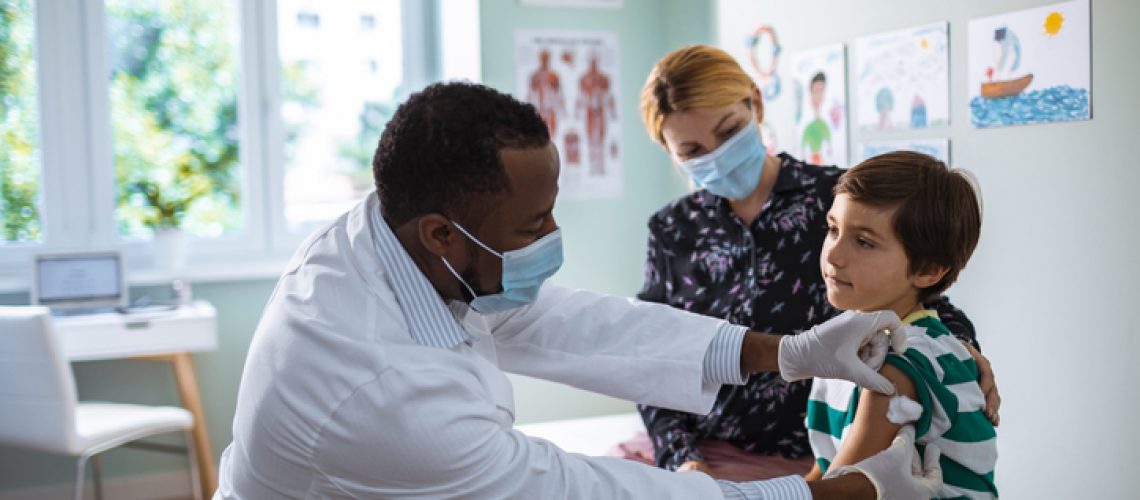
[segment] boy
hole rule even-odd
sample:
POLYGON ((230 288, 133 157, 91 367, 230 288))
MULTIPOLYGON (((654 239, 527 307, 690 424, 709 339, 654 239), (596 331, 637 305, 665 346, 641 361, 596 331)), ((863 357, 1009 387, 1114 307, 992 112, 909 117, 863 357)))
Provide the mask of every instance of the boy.
POLYGON ((977 383, 978 370, 969 353, 932 312, 921 309, 923 301, 938 295, 954 282, 976 246, 980 234, 981 212, 979 195, 966 175, 927 155, 911 152, 893 152, 874 157, 843 173, 835 188, 835 200, 827 216, 828 232, 820 259, 829 302, 840 310, 894 310, 906 326, 894 335, 907 335, 907 352, 889 355, 880 372, 896 385, 899 397, 891 398, 836 379, 814 379, 806 416, 809 440, 817 461, 807 479, 819 478, 830 469, 852 464, 889 446, 902 424, 913 421, 920 453, 930 443, 942 450, 941 464, 945 483, 939 497, 996 498, 997 491, 993 481, 996 447, 994 427, 983 414, 984 397, 977 383))

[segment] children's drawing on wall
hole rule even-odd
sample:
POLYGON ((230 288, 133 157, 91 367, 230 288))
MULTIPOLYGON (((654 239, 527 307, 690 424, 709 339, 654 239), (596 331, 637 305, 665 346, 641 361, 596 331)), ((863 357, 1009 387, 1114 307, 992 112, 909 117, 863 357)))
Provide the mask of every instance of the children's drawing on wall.
POLYGON ((858 123, 861 130, 913 129, 948 125, 949 119, 948 38, 948 23, 940 22, 856 39, 858 64, 854 78, 858 85, 857 96, 858 123))
POLYGON ((795 115, 796 133, 794 151, 808 163, 847 167, 847 122, 845 60, 845 51, 842 43, 798 53, 792 59, 793 76, 795 81, 797 107, 795 115))
POLYGON ((972 124, 976 127, 984 127, 1082 120, 1091 118, 1090 18, 1088 0, 1075 0, 1062 3, 973 20, 969 22, 968 78, 972 124))
POLYGON ((860 143, 860 162, 878 155, 894 151, 913 151, 923 153, 949 164, 949 138, 931 138, 929 139, 891 140, 877 141, 868 141, 860 143))
POLYGON ((566 198, 616 198, 622 195, 622 176, 620 130, 617 113, 619 106, 618 41, 615 33, 532 30, 516 31, 516 93, 535 106, 546 123, 561 158, 560 196, 566 198))
POLYGON ((761 90, 763 99, 768 102, 780 96, 782 82, 778 72, 779 57, 782 49, 775 31, 770 25, 759 25, 746 40, 748 48, 749 62, 757 77, 757 83, 761 90))

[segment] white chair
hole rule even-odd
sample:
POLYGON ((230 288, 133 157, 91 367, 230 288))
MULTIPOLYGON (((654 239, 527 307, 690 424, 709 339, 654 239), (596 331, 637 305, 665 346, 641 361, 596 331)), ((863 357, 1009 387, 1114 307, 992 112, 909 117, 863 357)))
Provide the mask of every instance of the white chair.
POLYGON ((185 451, 188 455, 195 498, 201 498, 193 442, 189 437, 194 416, 183 408, 106 403, 78 403, 70 362, 64 357, 53 329, 49 309, 41 307, 0 307, 0 446, 11 446, 77 457, 74 498, 83 499, 87 460, 91 459, 94 471, 96 499, 103 496, 97 455, 107 450, 156 434, 178 431, 186 433, 186 448, 140 443, 136 447, 160 451, 185 451))

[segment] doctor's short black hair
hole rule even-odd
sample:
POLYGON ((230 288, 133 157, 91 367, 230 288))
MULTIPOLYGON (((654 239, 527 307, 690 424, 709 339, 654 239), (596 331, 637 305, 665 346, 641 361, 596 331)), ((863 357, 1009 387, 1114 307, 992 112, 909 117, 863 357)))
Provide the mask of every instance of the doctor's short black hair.
POLYGON ((551 139, 545 123, 533 106, 486 86, 467 82, 445 82, 431 85, 413 94, 397 109, 382 133, 373 161, 373 174, 384 217, 392 227, 399 226, 421 215, 437 212, 449 217, 481 217, 483 206, 479 203, 489 201, 490 196, 509 191, 509 181, 500 157, 500 149, 545 147, 551 139))

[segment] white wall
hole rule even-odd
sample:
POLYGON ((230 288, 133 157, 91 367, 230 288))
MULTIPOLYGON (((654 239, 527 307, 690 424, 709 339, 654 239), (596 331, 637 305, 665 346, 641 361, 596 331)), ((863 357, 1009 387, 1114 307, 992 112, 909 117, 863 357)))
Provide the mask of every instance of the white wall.
MULTIPOLYGON (((965 1, 849 0, 720 0, 714 17, 720 24, 728 16, 747 16, 776 26, 785 54, 834 42, 848 42, 850 73, 851 47, 856 37, 945 19, 951 23, 951 124, 950 128, 879 135, 884 138, 950 136, 953 164, 971 169, 979 176, 986 199, 982 240, 960 282, 949 291, 952 299, 974 319, 984 351, 993 360, 1004 399, 996 476, 1000 491, 1005 498, 1135 498, 1140 487, 1136 450, 1140 447, 1140 391, 1133 384, 1140 379, 1140 329, 1135 311, 1140 293, 1140 222, 1136 222, 1135 194, 1140 186, 1140 124, 1140 99, 1135 88, 1140 75, 1140 32, 1135 25, 1140 16, 1140 2, 1133 0, 1093 0, 1092 5, 1092 121, 976 130, 970 126, 966 82, 966 36, 968 19, 1054 3, 1040 0, 965 1)), ((767 119, 792 123, 792 98, 770 104, 767 119)), ((861 133, 853 130, 851 144, 857 144, 861 133)))

